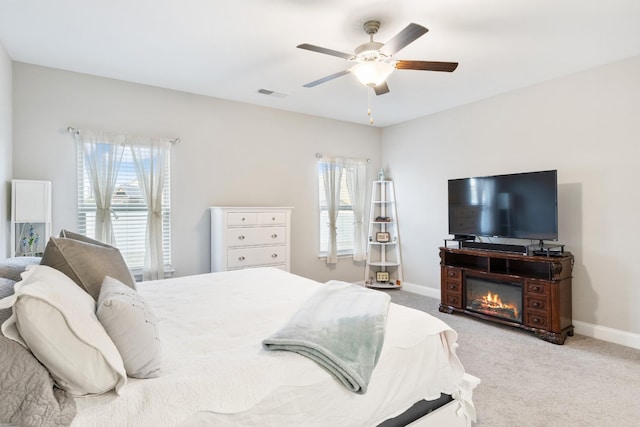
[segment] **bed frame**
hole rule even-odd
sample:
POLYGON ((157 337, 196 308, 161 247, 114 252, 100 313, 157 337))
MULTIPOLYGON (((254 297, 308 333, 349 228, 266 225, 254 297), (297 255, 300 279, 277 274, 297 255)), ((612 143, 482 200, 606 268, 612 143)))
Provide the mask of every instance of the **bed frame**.
MULTIPOLYGON (((471 427, 475 422, 475 411, 464 411, 458 414, 462 404, 457 400, 453 399, 450 395, 442 394, 440 398, 432 401, 419 401, 403 413, 382 423, 378 427, 440 427, 444 426, 451 427, 471 427)), ((460 387, 461 396, 467 401, 472 401, 473 390, 480 384, 480 379, 469 374, 465 374, 460 387)))
POLYGON ((158 378, 149 381, 131 380, 120 399, 112 392, 75 399, 77 412, 72 426, 97 425, 106 417, 140 425, 154 426, 169 421, 174 425, 226 425, 255 425, 258 419, 269 425, 303 425, 306 411, 318 416, 314 425, 321 426, 325 409, 318 405, 318 399, 323 397, 341 411, 329 411, 327 419, 336 421, 346 416, 354 424, 383 427, 471 427, 475 421, 475 410, 472 403, 473 390, 481 383, 479 379, 467 373, 454 355, 457 347, 454 332, 442 321, 413 310, 390 304, 389 310, 394 320, 387 325, 388 353, 376 367, 379 381, 367 396, 356 396, 335 384, 336 380, 305 359, 281 351, 262 358, 260 343, 300 309, 301 305, 321 287, 320 283, 273 268, 214 273, 138 283, 138 293, 165 321, 161 323, 169 369, 158 378), (228 372, 245 366, 249 381, 236 382, 228 372), (417 359, 403 350, 405 345, 417 347, 424 357, 417 359), (274 367, 272 376, 260 375, 264 367, 274 367), (212 387, 210 379, 219 377, 219 383, 230 387, 212 387), (189 319, 194 324, 178 321, 190 313, 199 313, 189 319), (405 378, 415 378, 415 386, 402 385, 405 378), (302 386, 315 393, 293 393, 302 386), (297 412, 282 404, 288 401, 296 405, 297 412), (237 330, 248 330, 239 340, 237 330), (444 371, 430 370, 430 366, 441 367, 444 371), (277 305, 268 305, 264 301, 276 301, 277 305), (248 387, 253 387, 254 395, 247 393, 248 387), (299 375, 309 376, 300 382, 299 375), (260 316, 252 316, 258 308, 260 316), (219 292, 231 288, 234 292, 219 292), (406 328, 416 322, 416 328, 406 328))

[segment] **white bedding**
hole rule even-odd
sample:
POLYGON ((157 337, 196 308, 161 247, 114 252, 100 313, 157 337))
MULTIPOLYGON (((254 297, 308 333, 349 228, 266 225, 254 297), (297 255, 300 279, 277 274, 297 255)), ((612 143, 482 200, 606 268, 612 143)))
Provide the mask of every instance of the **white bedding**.
POLYGON ((452 348, 457 336, 445 323, 424 313, 394 304, 390 304, 385 340, 379 361, 373 372, 367 393, 363 395, 350 392, 332 376, 309 359, 291 352, 263 351, 261 341, 282 326, 321 284, 274 268, 216 273, 140 283, 137 288, 157 316, 163 348, 163 371, 160 377, 152 379, 129 379, 120 396, 112 392, 103 395, 76 398, 78 414, 71 426, 170 426, 181 425, 248 426, 373 426, 404 411, 419 399, 435 399, 443 392, 451 395, 461 382, 464 371, 452 348))

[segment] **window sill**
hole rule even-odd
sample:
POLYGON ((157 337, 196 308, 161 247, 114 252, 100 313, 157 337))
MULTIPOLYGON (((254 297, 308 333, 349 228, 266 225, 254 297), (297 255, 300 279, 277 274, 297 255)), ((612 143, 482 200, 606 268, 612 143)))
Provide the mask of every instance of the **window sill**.
MULTIPOLYGON (((342 259, 353 258, 353 254, 351 253, 344 253, 342 254, 338 254, 337 257, 338 259, 342 259)), ((320 254, 319 256, 318 254, 318 259, 321 260, 326 261, 327 257, 327 255, 325 254, 320 254)))
MULTIPOLYGON (((140 282, 144 280, 142 280, 142 276, 143 274, 142 269, 137 268, 131 270, 132 275, 133 275, 136 282, 140 282)), ((164 274, 164 279, 171 278, 175 272, 175 269, 169 267, 165 267, 164 274)))

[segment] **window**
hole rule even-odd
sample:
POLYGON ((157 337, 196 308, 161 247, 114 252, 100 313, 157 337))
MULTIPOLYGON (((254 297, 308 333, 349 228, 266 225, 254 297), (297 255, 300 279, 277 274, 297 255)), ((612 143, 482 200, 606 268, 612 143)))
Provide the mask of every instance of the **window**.
MULTIPOLYGON (((111 200, 111 214, 116 247, 120 250, 129 268, 136 273, 140 273, 143 267, 145 254, 145 242, 148 208, 143 195, 143 191, 138 182, 133 156, 130 147, 125 147, 117 173, 116 185, 111 200)), ((88 171, 80 144, 77 144, 78 187, 77 191, 78 201, 78 229, 80 233, 90 237, 94 237, 96 224, 96 203, 92 188, 88 171)), ((163 260, 166 269, 171 265, 170 207, 170 174, 169 159, 167 155, 165 175, 162 198, 162 238, 163 260)))
MULTIPOLYGON (((354 214, 353 207, 347 186, 347 175, 343 167, 340 185, 340 203, 338 209, 338 216, 336 225, 337 233, 337 247, 338 255, 347 255, 353 253, 354 245, 354 214)), ((318 175, 319 186, 320 232, 320 244, 319 251, 321 256, 327 256, 329 240, 329 221, 327 199, 326 201, 324 182, 320 169, 318 175)))
POLYGON ((321 256, 325 256, 328 264, 335 264, 338 260, 338 255, 344 255, 351 254, 354 261, 363 261, 366 257, 364 211, 367 161, 363 159, 334 158, 325 160, 320 157, 318 164, 319 216, 320 244, 319 251, 321 256))

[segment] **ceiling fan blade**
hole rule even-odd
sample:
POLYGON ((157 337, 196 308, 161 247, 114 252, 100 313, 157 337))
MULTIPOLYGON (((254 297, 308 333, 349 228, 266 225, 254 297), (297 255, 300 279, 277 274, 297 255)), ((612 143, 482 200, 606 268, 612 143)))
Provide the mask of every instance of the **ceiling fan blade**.
POLYGON ((354 58, 354 55, 334 50, 313 45, 304 43, 306 44, 301 44, 296 47, 298 48, 316 52, 334 56, 349 60, 354 58))
POLYGON ((389 88, 387 83, 385 82, 383 82, 376 86, 374 86, 374 90, 376 95, 381 95, 385 94, 389 92, 389 88))
POLYGON ((458 64, 457 62, 447 62, 425 61, 399 60, 395 62, 395 69, 415 70, 432 71, 453 72, 457 68, 458 64))
POLYGON ((411 23, 401 31, 383 46, 379 51, 390 57, 429 31, 428 29, 420 25, 413 23, 411 23))
POLYGON ((313 87, 326 82, 342 76, 350 73, 349 69, 342 71, 333 74, 311 82, 304 85, 302 86, 305 87, 313 87))

